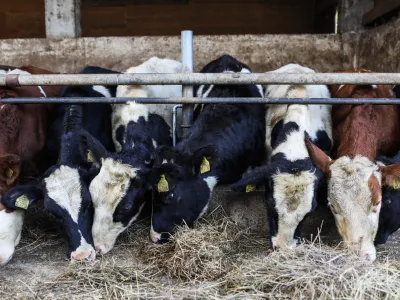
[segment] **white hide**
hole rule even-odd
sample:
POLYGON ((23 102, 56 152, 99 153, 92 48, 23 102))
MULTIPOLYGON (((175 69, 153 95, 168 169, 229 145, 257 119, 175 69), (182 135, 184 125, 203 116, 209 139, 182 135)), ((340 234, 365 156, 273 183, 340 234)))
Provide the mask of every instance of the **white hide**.
MULTIPOLYGON (((79 214, 82 202, 80 178, 78 170, 64 165, 62 165, 43 181, 45 181, 48 196, 60 207, 66 210, 76 224, 78 224, 79 214)), ((81 239, 81 245, 71 253, 71 259, 76 260, 84 260, 82 259, 94 260, 95 256, 93 247, 86 241, 81 232, 79 232, 81 239)))
MULTIPOLYGON (((112 123, 114 143, 117 151, 121 151, 121 145, 116 141, 115 132, 120 125, 125 125, 131 121, 137 121, 138 118, 142 116, 147 118, 148 114, 154 113, 162 116, 172 130, 172 111, 174 104, 141 104, 129 102, 128 104, 117 104, 113 105, 112 123)), ((131 86, 125 85, 120 85, 117 89, 117 97, 137 97, 141 98, 158 97, 182 97, 182 85, 135 85, 131 86)), ((156 73, 160 74, 165 73, 183 73, 188 72, 187 68, 183 66, 181 62, 169 59, 162 59, 157 57, 153 57, 140 65, 135 67, 130 68, 124 73, 156 73)))
MULTIPOLYGON (((294 161, 309 157, 307 149, 305 145, 305 130, 313 140, 319 130, 325 131, 330 139, 332 139, 331 116, 331 106, 327 105, 287 104, 273 104, 268 106, 266 117, 266 144, 268 159, 272 156, 278 153, 283 153, 288 161, 294 161), (299 126, 299 130, 287 134, 285 141, 280 144, 273 150, 271 144, 271 135, 273 127, 281 120, 285 123, 294 122, 299 126)), ((294 233, 299 223, 311 209, 313 200, 315 175, 310 172, 304 171, 295 175, 283 173, 273 175, 275 207, 279 216, 278 232, 277 236, 272 237, 273 246, 280 248, 291 247, 297 243, 293 238, 294 233)), ((330 94, 326 85, 270 85, 266 87, 265 97, 310 98, 330 98, 330 94)), ((316 73, 312 70, 295 64, 290 64, 272 72, 303 73, 316 73)))
POLYGON ((21 210, 16 210, 8 214, 5 209, 0 212, 0 266, 7 264, 11 259, 14 253, 16 247, 19 243, 21 236, 23 221, 25 213, 21 210))

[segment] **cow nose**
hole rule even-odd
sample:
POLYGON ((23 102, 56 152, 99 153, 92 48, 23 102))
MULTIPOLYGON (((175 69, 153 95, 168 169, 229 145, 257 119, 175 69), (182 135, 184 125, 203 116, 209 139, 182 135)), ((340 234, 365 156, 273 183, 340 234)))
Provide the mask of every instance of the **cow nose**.
POLYGON ((105 246, 103 245, 95 245, 96 253, 99 255, 103 255, 105 252, 105 246))
POLYGON ((161 234, 155 231, 154 232, 153 226, 151 226, 150 237, 150 238, 153 243, 157 243, 159 242, 161 238, 161 234))
POLYGON ((365 260, 371 262, 375 261, 376 257, 376 253, 374 251, 370 251, 362 250, 360 252, 360 257, 365 260))
POLYGON ((92 249, 88 250, 90 251, 76 251, 71 254, 71 259, 74 261, 83 261, 85 260, 92 261, 94 260, 96 255, 94 250, 92 249))

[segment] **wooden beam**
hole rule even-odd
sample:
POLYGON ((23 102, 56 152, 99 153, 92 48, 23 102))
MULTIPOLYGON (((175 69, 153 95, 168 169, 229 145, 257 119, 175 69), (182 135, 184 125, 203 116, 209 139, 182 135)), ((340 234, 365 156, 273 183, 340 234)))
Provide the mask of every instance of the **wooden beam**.
POLYGON ((378 0, 380 1, 375 1, 375 3, 374 8, 363 15, 362 20, 362 25, 369 25, 373 23, 380 18, 390 14, 391 13, 400 8, 400 0, 378 0))

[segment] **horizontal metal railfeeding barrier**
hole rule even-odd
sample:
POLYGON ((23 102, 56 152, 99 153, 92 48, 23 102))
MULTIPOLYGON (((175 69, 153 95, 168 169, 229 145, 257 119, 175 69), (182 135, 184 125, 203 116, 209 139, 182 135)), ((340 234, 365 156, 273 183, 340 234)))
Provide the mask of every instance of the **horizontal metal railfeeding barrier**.
POLYGON ((400 104, 400 99, 386 98, 316 98, 236 98, 155 98, 99 98, 95 97, 91 98, 85 97, 76 97, 72 98, 67 97, 63 98, 8 98, 0 99, 1 103, 66 103, 70 104, 79 103, 104 103, 119 104, 134 101, 138 103, 159 104, 189 104, 201 103, 205 104, 210 103, 244 103, 279 104, 365 104, 377 104, 381 105, 388 104, 400 104))
POLYGON ((66 85, 172 85, 188 85, 211 84, 296 84, 302 85, 307 84, 313 85, 318 84, 400 84, 400 73, 313 73, 309 74, 291 73, 216 73, 160 74, 71 74, 34 75, 16 74, 0 75, 0 86, 7 86, 66 85))

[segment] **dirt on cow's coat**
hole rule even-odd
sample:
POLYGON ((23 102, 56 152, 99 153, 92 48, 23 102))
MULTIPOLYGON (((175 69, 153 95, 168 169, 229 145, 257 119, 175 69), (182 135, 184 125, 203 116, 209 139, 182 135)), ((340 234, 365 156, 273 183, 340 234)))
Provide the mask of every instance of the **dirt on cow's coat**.
POLYGON ((153 245, 149 240, 149 219, 142 220, 130 228, 118 241, 116 246, 111 252, 91 263, 68 263, 63 250, 63 241, 56 232, 46 224, 40 224, 40 217, 24 230, 24 237, 12 261, 5 267, 0 270, 0 298, 72 299, 243 299, 400 299, 400 262, 383 252, 378 253, 379 260, 373 263, 365 263, 340 245, 335 248, 323 244, 319 237, 304 242, 294 250, 271 252, 266 237, 253 234, 249 229, 243 230, 227 217, 221 208, 217 208, 199 221, 192 230, 183 225, 172 238, 171 242, 161 245, 153 245))

